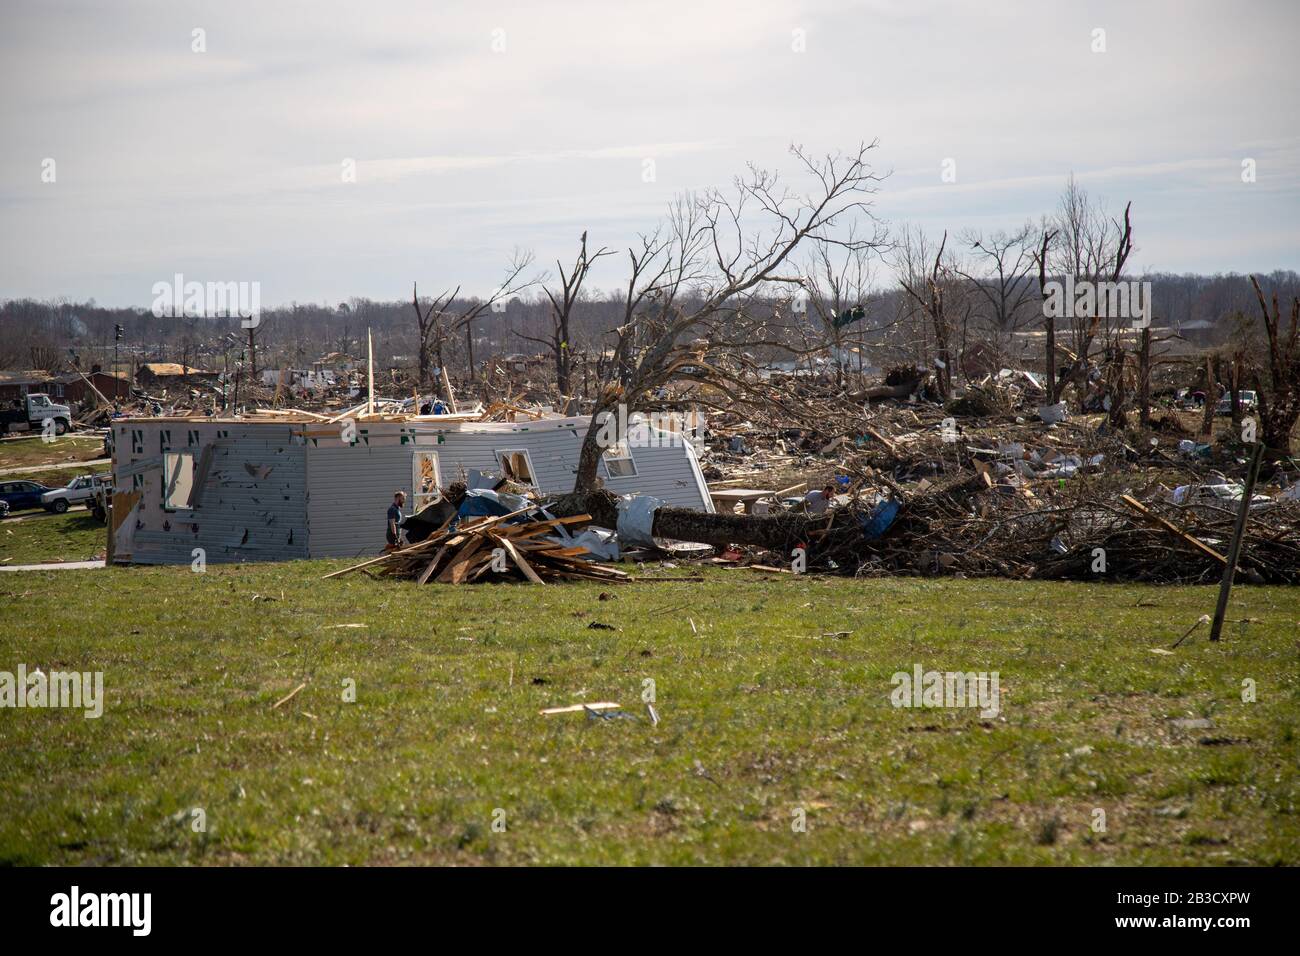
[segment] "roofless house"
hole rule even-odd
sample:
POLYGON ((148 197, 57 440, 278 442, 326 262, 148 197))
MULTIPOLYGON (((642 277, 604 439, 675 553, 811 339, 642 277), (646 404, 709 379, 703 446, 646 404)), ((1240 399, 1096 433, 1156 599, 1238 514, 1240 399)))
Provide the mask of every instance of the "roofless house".
MULTIPOLYGON (((207 562, 269 561, 378 554, 383 549, 385 512, 396 489, 407 491, 409 508, 417 510, 453 482, 477 472, 511 476, 548 494, 572 491, 588 418, 553 418, 521 423, 477 421, 453 416, 376 417, 340 421, 285 413, 272 419, 155 418, 123 419, 114 422, 113 560, 120 563, 191 563, 200 548, 207 562)), ((634 422, 625 443, 607 451, 599 469, 606 488, 617 494, 646 493, 670 505, 712 511, 711 500, 693 447, 679 435, 634 422)))

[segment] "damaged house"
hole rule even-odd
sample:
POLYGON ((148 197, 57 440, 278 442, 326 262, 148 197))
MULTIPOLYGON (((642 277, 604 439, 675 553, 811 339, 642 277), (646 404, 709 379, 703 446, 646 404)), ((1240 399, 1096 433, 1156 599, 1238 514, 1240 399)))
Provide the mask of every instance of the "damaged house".
MULTIPOLYGON (((360 421, 181 418, 121 419, 113 423, 115 452, 111 561, 143 564, 192 563, 199 548, 207 562, 267 561, 380 554, 384 546, 385 512, 396 490, 406 491, 408 513, 437 500, 440 490, 477 472, 510 478, 543 494, 571 492, 589 418, 552 418, 522 423, 414 418, 360 421)), ((678 434, 653 429, 633 419, 624 442, 606 451, 599 470, 605 487, 616 494, 645 493, 678 507, 713 511, 709 494, 694 448, 678 434)))

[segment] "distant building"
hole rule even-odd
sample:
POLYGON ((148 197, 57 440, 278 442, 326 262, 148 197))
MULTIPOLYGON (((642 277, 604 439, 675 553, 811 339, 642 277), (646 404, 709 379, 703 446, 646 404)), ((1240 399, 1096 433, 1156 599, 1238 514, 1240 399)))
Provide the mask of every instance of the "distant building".
POLYGON ((1194 319, 1178 323, 1178 333, 1187 340, 1199 345, 1211 345, 1216 343, 1218 338, 1216 323, 1206 319, 1194 319))
POLYGON ((214 381, 219 377, 218 373, 175 363, 145 363, 137 370, 136 379, 143 387, 179 387, 187 381, 214 381))
POLYGON ((30 392, 44 392, 49 384, 52 377, 46 372, 39 370, 0 370, 0 400, 7 404, 22 398, 30 392))
POLYGON ((322 356, 314 365, 317 369, 328 369, 336 371, 351 372, 359 366, 358 362, 345 353, 335 351, 322 356))
MULTIPOLYGON (((110 373, 97 367, 85 375, 98 391, 110 401, 120 398, 125 401, 129 396, 131 385, 129 377, 126 372, 110 373)), ((51 381, 51 385, 57 385, 60 391, 57 397, 67 403, 99 402, 93 391, 82 376, 75 371, 55 376, 51 381)))

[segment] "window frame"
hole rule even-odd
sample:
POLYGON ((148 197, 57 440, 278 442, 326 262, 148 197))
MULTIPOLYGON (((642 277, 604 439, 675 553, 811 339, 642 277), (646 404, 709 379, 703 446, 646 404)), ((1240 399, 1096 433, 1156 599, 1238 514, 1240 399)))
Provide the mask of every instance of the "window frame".
POLYGON ((503 448, 493 450, 498 468, 501 472, 500 477, 505 478, 503 456, 508 455, 523 455, 530 475, 530 480, 525 482, 517 478, 508 479, 518 484, 524 485, 538 491, 541 490, 538 481, 537 473, 528 448, 503 448))
POLYGON ((165 512, 172 512, 193 510, 192 506, 193 496, 195 490, 194 483, 197 467, 197 459, 192 451, 168 450, 163 452, 162 499, 162 507, 165 512), (178 505, 169 503, 172 496, 168 492, 173 465, 169 462, 173 458, 182 460, 188 458, 190 463, 190 472, 189 491, 184 504, 178 505))
POLYGON ((604 477, 611 480, 638 477, 639 470, 629 442, 625 439, 602 450, 600 462, 601 466, 604 470, 604 477), (617 462, 627 462, 631 467, 631 473, 615 475, 608 466, 610 461, 617 462), (621 447, 626 454, 620 456, 611 456, 611 452, 621 447))
POLYGON ((412 513, 418 513, 422 508, 435 501, 441 496, 443 483, 441 472, 440 454, 436 451, 416 447, 413 451, 411 462, 411 493, 412 513), (421 476, 419 466, 421 456, 431 456, 433 464, 434 488, 432 493, 421 493, 419 489, 421 476))

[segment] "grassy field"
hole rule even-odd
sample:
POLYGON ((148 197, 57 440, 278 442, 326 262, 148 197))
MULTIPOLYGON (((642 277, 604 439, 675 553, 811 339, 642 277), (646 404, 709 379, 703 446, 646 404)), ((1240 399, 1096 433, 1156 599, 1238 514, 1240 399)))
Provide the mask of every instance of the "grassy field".
POLYGON ((62 515, 51 514, 43 511, 22 511, 0 521, 0 565, 18 565, 66 561, 80 561, 102 557, 106 549, 106 526, 83 508, 79 507, 62 515))
MULTIPOLYGON (((38 436, 7 439, 0 442, 0 472, 9 469, 48 465, 53 468, 103 458, 103 439, 100 435, 82 434, 68 434, 47 442, 38 436)), ((29 477, 23 475, 13 477, 29 477)))
POLYGON ((353 577, 320 581, 338 562, 286 564, 0 574, 0 668, 103 670, 106 706, 99 720, 68 710, 0 710, 0 864, 756 863, 1027 864, 1272 864, 1300 862, 1300 686, 1297 667, 1300 591, 1247 587, 1236 591, 1225 642, 1209 645, 1203 628, 1172 654, 1159 654, 1214 604, 1212 589, 938 580, 846 581, 713 569, 704 583, 430 586, 353 577), (999 672, 1001 713, 989 720, 974 710, 891 707, 892 674, 930 669, 999 672), (539 715, 539 709, 585 701, 619 701, 629 719, 539 715), (660 724, 653 726, 642 698, 652 685, 660 724), (1255 681, 1257 702, 1242 702, 1245 679, 1255 681))

